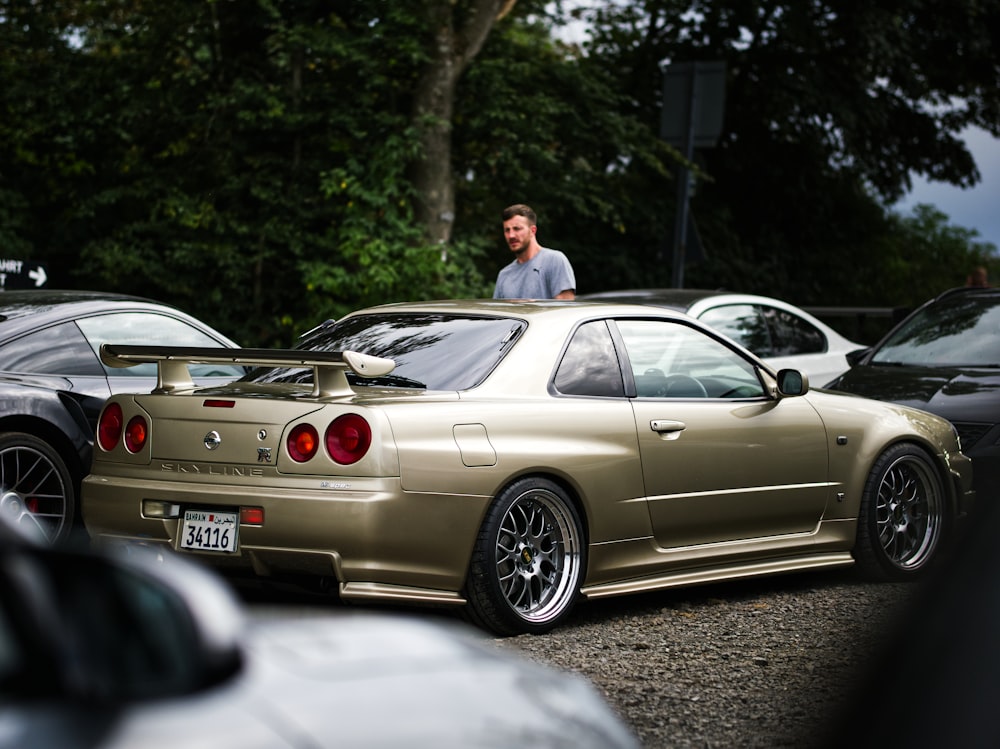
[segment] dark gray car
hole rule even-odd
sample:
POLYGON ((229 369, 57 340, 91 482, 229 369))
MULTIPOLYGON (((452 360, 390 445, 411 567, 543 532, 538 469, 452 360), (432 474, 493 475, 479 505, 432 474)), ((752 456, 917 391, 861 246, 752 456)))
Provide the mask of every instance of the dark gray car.
POLYGON ((971 458, 978 502, 985 505, 1000 502, 1000 289, 959 288, 948 291, 925 303, 897 325, 877 344, 857 358, 850 370, 830 382, 828 388, 920 408, 950 420, 960 435, 963 452, 971 458))
MULTIPOLYGON (((52 542, 66 537, 79 521, 78 499, 81 481, 90 465, 96 420, 105 400, 113 393, 151 390, 157 383, 156 366, 110 370, 97 358, 100 345, 105 342, 166 344, 235 347, 236 343, 206 324, 172 306, 128 295, 81 291, 23 290, 0 292, 0 511, 20 522, 37 526, 52 542)), ((244 374, 242 366, 196 365, 191 371, 201 382, 236 379, 244 374)))

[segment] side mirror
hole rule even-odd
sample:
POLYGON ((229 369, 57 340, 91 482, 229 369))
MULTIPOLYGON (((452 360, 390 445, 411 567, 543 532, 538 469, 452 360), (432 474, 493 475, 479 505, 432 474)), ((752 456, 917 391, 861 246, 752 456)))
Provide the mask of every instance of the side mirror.
POLYGON ((855 366, 871 351, 871 347, 859 349, 849 352, 844 356, 849 366, 855 366))
POLYGON ((778 372, 777 379, 778 391, 781 396, 799 396, 805 394, 809 389, 808 376, 798 370, 790 369, 783 369, 778 372))

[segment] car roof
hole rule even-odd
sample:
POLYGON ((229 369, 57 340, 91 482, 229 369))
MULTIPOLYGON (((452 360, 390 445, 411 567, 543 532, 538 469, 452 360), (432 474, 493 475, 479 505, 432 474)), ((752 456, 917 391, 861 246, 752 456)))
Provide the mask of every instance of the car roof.
POLYGON ((0 292, 0 316, 4 319, 13 319, 49 310, 73 306, 77 308, 100 307, 107 303, 138 302, 149 304, 161 304, 149 299, 121 293, 78 290, 11 290, 0 292))
MULTIPOLYGON (((618 314, 651 315, 649 306, 624 302, 617 302, 600 299, 577 300, 549 300, 461 299, 390 303, 357 310, 347 316, 387 312, 434 312, 444 314, 501 316, 521 317, 526 319, 545 317, 571 320, 584 319, 599 308, 603 310, 601 314, 611 313, 608 307, 615 307, 618 314)), ((683 312, 662 308, 651 314, 688 318, 683 312)))
MULTIPOLYGON (((722 290, 676 288, 651 288, 647 289, 627 289, 607 291, 577 295, 577 300, 588 301, 600 301, 654 305, 685 311, 693 304, 703 299, 720 296, 734 296, 733 292, 722 290)), ((750 295, 738 294, 742 299, 766 299, 763 297, 757 297, 750 295)))
POLYGON ((1000 295, 1000 287, 957 287, 944 291, 932 299, 927 301, 924 306, 942 299, 960 295, 967 296, 987 296, 992 297, 1000 295))
POLYGON ((206 325, 174 306, 138 296, 118 293, 80 290, 11 290, 0 292, 0 338, 8 338, 54 323, 74 319, 96 313, 129 310, 144 310, 164 312, 193 323, 198 327, 209 329, 206 325))

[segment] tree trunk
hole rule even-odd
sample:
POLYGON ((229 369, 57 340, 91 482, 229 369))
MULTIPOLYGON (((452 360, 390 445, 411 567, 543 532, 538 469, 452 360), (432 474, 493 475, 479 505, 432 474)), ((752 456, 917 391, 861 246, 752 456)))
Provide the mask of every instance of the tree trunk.
POLYGON ((431 57, 421 76, 415 94, 413 118, 422 145, 422 156, 413 166, 413 181, 417 190, 416 217, 424 227, 429 241, 442 245, 442 260, 446 257, 445 247, 450 239, 455 213, 455 195, 451 156, 451 136, 456 84, 462 73, 481 48, 494 24, 514 6, 516 0, 469 0, 462 25, 456 27, 456 0, 429 0, 427 4, 428 19, 434 36, 431 57))

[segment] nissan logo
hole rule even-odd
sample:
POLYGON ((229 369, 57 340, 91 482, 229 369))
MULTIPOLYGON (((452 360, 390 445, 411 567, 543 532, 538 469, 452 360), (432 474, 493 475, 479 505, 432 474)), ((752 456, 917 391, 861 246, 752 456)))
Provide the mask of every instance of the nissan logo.
POLYGON ((221 443, 221 437, 218 432, 213 430, 204 436, 204 444, 208 450, 215 450, 221 443))

